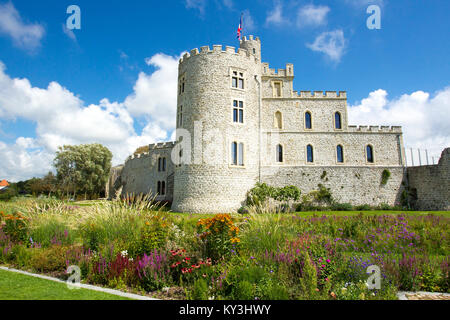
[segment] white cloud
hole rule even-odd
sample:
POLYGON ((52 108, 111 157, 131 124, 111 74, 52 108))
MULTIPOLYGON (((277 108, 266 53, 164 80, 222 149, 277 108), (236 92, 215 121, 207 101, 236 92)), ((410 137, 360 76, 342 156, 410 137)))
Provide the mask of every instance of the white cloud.
POLYGON ((185 0, 185 5, 187 9, 195 9, 199 10, 199 12, 202 16, 205 12, 206 2, 206 0, 185 0))
MULTIPOLYGON (((364 99, 358 104, 349 107, 349 123, 359 125, 399 125, 403 127, 404 139, 405 147, 417 149, 418 148, 429 151, 429 156, 439 157, 442 150, 446 147, 450 147, 450 87, 437 92, 432 96, 428 93, 421 91, 417 91, 410 94, 405 94, 395 99, 389 100, 387 91, 381 89, 371 92, 368 97, 364 99)), ((406 153, 409 158, 409 151, 406 153)), ((417 164, 418 158, 415 159, 417 164)))
POLYGON ((282 3, 279 1, 275 1, 274 4, 274 8, 269 12, 267 17, 266 20, 266 25, 271 25, 269 24, 277 25, 281 25, 287 22, 288 22, 283 16, 283 10, 282 3))
POLYGON ((310 4, 299 8, 297 18, 297 26, 301 28, 304 27, 315 27, 327 24, 327 15, 330 10, 329 6, 317 6, 310 4))
POLYGON ((249 10, 247 9, 243 11, 244 16, 243 20, 244 19, 243 23, 244 25, 244 34, 246 33, 255 31, 256 27, 256 24, 249 10))
POLYGON ((324 32, 317 36, 315 40, 312 44, 306 44, 307 47, 314 51, 320 52, 324 54, 332 61, 338 63, 341 59, 346 50, 347 42, 344 36, 344 32, 341 30, 335 30, 330 32, 324 32))
POLYGON ((229 9, 232 9, 234 6, 233 0, 224 0, 222 1, 225 7, 229 9))
POLYGON ((138 147, 151 143, 168 140, 173 134, 175 127, 178 61, 179 57, 172 57, 162 54, 158 54, 146 60, 147 64, 157 69, 151 74, 141 72, 132 92, 123 102, 111 102, 106 98, 101 100, 99 104, 86 105, 80 98, 56 82, 50 83, 47 88, 33 87, 29 80, 12 78, 6 74, 6 67, 0 61, 0 119, 8 121, 18 118, 36 122, 36 138, 19 137, 13 145, 0 142, 0 176, 14 181, 44 174, 49 171, 55 152, 59 146, 66 144, 101 143, 108 147, 114 155, 113 165, 121 163, 138 147), (145 117, 146 125, 139 134, 134 128, 134 117, 145 117))
POLYGON ((22 19, 19 13, 11 2, 0 4, 0 33, 5 34, 11 37, 15 45, 27 50, 32 51, 38 48, 41 44, 41 40, 45 33, 45 30, 43 26, 39 24, 28 24, 22 21, 22 19))

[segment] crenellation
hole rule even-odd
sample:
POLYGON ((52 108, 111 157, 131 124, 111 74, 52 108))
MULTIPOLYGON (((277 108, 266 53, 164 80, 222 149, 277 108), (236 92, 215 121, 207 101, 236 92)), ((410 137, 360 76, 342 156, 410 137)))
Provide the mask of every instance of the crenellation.
POLYGON ((200 53, 202 54, 209 53, 210 51, 210 47, 208 46, 202 46, 200 50, 201 50, 200 53))
POLYGON ((331 98, 337 98, 337 92, 335 91, 326 91, 325 94, 326 97, 331 98))
POLYGON ((217 53, 221 53, 223 48, 223 46, 221 45, 213 45, 213 52, 217 53))

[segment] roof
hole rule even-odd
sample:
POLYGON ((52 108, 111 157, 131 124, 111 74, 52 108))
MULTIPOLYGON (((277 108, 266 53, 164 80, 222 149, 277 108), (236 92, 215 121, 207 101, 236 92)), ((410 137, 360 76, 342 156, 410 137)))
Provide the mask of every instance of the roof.
POLYGON ((4 187, 9 186, 9 183, 5 180, 4 180, 0 182, 0 187, 4 187))

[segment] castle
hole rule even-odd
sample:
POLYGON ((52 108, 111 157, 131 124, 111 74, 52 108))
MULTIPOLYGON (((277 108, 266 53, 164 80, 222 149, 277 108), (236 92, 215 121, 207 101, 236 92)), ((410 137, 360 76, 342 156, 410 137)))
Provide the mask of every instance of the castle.
POLYGON ((218 45, 192 50, 181 58, 179 63, 178 94, 176 127, 178 141, 148 145, 144 152, 130 156, 123 165, 113 169, 108 187, 110 197, 118 190, 123 194, 154 193, 160 201, 172 202, 172 211, 183 212, 215 213, 234 212, 244 205, 246 194, 259 181, 274 186, 296 185, 304 194, 317 189, 320 183, 330 189, 334 198, 341 203, 364 204, 398 204, 405 186, 406 168, 401 126, 349 126, 348 120, 346 92, 324 91, 293 91, 294 66, 288 63, 285 69, 275 70, 261 60, 261 42, 258 37, 248 36, 243 38, 237 51, 234 47, 218 45), (391 174, 387 181, 382 182, 383 170, 391 174))

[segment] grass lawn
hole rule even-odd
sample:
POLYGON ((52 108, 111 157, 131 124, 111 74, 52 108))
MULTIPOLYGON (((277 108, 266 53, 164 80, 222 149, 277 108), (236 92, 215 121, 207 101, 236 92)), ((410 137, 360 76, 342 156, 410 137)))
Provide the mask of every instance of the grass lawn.
POLYGON ((430 214, 438 216, 450 217, 450 211, 400 211, 384 210, 386 211, 380 210, 372 210, 370 211, 326 211, 304 212, 296 212, 295 214, 299 216, 315 216, 313 215, 320 216, 325 215, 346 216, 350 216, 359 215, 361 212, 365 215, 397 215, 402 214, 414 216, 415 215, 425 215, 425 216, 430 214))
POLYGON ((0 270, 0 300, 130 300, 130 299, 101 292, 94 291, 86 289, 77 289, 69 290, 65 284, 16 273, 3 270, 0 270))

